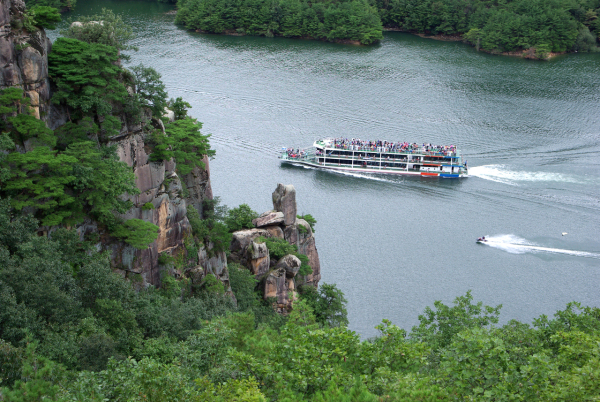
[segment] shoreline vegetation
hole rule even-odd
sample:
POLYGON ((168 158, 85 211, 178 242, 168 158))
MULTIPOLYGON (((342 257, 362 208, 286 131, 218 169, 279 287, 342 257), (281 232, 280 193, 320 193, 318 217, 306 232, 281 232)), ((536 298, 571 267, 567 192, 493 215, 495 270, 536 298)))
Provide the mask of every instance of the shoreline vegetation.
POLYGON ((222 0, 177 0, 178 9, 175 22, 197 32, 235 35, 274 36, 321 40, 330 42, 369 45, 379 42, 383 37, 383 31, 399 31, 437 40, 462 41, 488 53, 523 57, 533 59, 547 59, 556 55, 572 52, 599 52, 598 35, 600 31, 600 0, 524 0, 502 1, 476 0, 347 0, 332 1, 282 0, 274 3, 263 0, 237 0, 233 3, 222 0))

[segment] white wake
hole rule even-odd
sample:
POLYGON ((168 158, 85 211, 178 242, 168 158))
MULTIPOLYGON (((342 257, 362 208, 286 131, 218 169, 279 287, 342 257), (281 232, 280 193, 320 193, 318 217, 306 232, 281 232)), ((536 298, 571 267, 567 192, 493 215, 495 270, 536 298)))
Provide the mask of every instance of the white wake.
POLYGON ((469 175, 485 179, 511 185, 519 185, 519 182, 562 182, 581 183, 581 181, 571 176, 559 173, 543 172, 536 172, 516 171, 508 169, 505 165, 484 165, 469 168, 469 175))
POLYGON ((502 235, 486 236, 487 242, 482 244, 492 247, 514 254, 537 253, 542 252, 568 255, 591 258, 600 259, 600 254, 582 251, 544 247, 509 233, 508 235, 502 235))

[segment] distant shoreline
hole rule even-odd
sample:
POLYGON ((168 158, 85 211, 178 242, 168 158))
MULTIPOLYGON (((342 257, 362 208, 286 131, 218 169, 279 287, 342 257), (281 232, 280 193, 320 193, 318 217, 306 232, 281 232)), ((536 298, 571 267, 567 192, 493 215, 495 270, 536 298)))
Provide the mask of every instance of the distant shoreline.
MULTIPOLYGON (((322 42, 336 43, 340 44, 363 45, 360 41, 356 40, 346 39, 324 40, 308 36, 288 37, 280 35, 274 35, 271 37, 276 37, 293 39, 310 40, 314 40, 322 42)), ((239 36, 246 36, 265 37, 269 37, 265 35, 249 35, 245 33, 241 33, 234 30, 226 30, 220 33, 217 33, 206 31, 199 29, 187 29, 191 31, 198 33, 216 35, 239 36)))
MULTIPOLYGON (((397 28, 383 28, 384 32, 398 32, 407 33, 421 37, 421 38, 430 39, 441 41, 454 42, 464 42, 462 35, 458 34, 447 35, 441 34, 429 34, 414 32, 397 28)), ((525 49, 512 52, 502 52, 498 53, 482 49, 478 50, 489 54, 525 58, 535 60, 548 60, 557 56, 569 53, 570 52, 550 52, 547 58, 542 59, 535 56, 533 49, 525 49)))

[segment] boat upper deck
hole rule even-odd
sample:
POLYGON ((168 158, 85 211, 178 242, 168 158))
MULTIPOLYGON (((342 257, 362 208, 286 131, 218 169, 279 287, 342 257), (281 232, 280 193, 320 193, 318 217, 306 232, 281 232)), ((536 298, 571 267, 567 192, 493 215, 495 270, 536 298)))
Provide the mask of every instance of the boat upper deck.
POLYGON ((375 140, 377 141, 365 141, 358 139, 333 138, 316 141, 314 145, 326 149, 333 149, 353 151, 403 154, 416 154, 433 157, 450 158, 459 158, 460 154, 455 145, 442 145, 422 144, 402 142, 394 142, 375 140))

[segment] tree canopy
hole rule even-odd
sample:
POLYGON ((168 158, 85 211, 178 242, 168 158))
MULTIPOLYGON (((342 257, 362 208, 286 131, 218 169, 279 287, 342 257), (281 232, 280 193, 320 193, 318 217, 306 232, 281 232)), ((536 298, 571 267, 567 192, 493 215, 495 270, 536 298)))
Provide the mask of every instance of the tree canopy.
POLYGON ((330 41, 355 41, 364 44, 371 44, 382 39, 382 26, 376 10, 367 0, 312 1, 300 0, 282 0, 274 3, 264 0, 238 0, 234 3, 223 0, 179 0, 176 22, 188 28, 213 33, 229 32, 242 34, 268 36, 307 37, 330 41))

